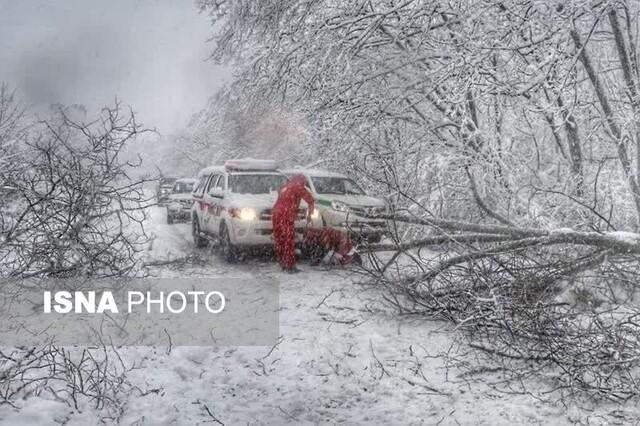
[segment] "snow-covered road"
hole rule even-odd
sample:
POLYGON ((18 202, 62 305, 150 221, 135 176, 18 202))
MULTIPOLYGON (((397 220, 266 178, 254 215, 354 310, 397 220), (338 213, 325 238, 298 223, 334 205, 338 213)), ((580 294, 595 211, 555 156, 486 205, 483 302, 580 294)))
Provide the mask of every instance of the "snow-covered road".
MULTIPOLYGON (((301 266, 303 272, 295 275, 283 274, 274 262, 252 258, 241 264, 227 265, 210 249, 194 250, 188 224, 166 225, 163 209, 153 208, 149 230, 154 239, 148 250, 149 259, 165 259, 193 255, 197 261, 184 265, 167 265, 151 269, 150 274, 165 277, 200 276, 236 276, 271 277, 280 281, 280 341, 275 347, 171 347, 122 347, 120 354, 129 366, 135 366, 126 378, 145 392, 132 392, 124 407, 120 423, 140 425, 241 424, 467 424, 568 424, 577 421, 599 423, 617 419, 608 415, 614 408, 600 407, 595 412, 581 408, 544 403, 529 395, 499 393, 481 384, 468 384, 438 355, 450 351, 456 353, 450 326, 412 317, 399 317, 383 305, 379 290, 354 284, 344 271, 301 266)), ((89 409, 77 413, 62 403, 31 397, 20 404, 20 410, 0 406, 0 420, 8 424, 91 424, 96 422, 96 413, 89 409)), ((616 420, 629 420, 630 413, 623 410, 624 416, 616 420)))

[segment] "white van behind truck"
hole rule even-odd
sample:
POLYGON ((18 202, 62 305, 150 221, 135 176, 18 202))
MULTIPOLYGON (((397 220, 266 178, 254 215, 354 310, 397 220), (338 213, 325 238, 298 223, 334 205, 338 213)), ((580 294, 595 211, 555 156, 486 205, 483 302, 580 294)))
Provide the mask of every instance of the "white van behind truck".
MULTIPOLYGON (((191 211, 192 233, 196 246, 204 246, 211 238, 219 241, 223 257, 228 261, 236 261, 240 252, 245 249, 273 247, 271 212, 278 195, 278 191, 287 180, 287 176, 279 171, 275 162, 269 160, 240 159, 227 161, 224 165, 207 167, 199 172, 198 179, 192 194, 194 201, 191 211)), ((300 243, 306 222, 307 208, 306 203, 301 203, 296 223, 296 240, 300 243)))

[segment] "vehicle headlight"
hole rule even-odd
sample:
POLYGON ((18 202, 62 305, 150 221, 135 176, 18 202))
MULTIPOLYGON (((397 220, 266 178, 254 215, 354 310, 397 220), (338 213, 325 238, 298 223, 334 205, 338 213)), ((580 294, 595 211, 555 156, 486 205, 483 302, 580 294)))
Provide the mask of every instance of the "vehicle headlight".
POLYGON ((338 201, 332 201, 331 203, 332 209, 333 209, 340 212, 348 212, 348 207, 345 203, 338 201))
POLYGON ((320 213, 318 209, 316 208, 315 207, 311 214, 311 216, 310 216, 312 220, 316 220, 320 218, 320 213))
POLYGON ((242 221, 254 221, 256 218, 256 212, 254 209, 250 208, 241 208, 239 212, 238 218, 242 221))

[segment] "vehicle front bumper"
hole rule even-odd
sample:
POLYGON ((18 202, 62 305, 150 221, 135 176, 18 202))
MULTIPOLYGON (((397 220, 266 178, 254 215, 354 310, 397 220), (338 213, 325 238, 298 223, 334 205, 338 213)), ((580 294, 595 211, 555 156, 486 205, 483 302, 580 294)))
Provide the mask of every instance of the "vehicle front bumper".
MULTIPOLYGON (((260 220, 248 221, 242 221, 238 219, 232 219, 230 222, 230 238, 232 243, 236 246, 256 247, 259 246, 274 246, 273 231, 273 227, 271 221, 260 220)), ((306 220, 295 221, 295 239, 296 243, 302 242, 303 231, 306 225, 306 220)))
POLYGON ((333 211, 335 210, 324 210, 322 214, 327 226, 337 229, 347 233, 354 238, 373 238, 380 237, 388 233, 388 225, 386 220, 382 219, 377 219, 358 216, 352 213, 333 211))
POLYGON ((191 206, 187 207, 178 203, 174 202, 167 204, 167 214, 176 219, 183 219, 188 220, 191 215, 191 206))

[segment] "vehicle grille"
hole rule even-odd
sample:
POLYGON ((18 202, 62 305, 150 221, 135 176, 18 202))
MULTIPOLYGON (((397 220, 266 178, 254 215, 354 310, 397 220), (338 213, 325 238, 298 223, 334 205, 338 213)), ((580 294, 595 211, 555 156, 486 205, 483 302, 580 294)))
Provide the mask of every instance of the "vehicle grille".
POLYGON ((363 221, 351 221, 347 222, 343 222, 339 225, 348 228, 358 228, 379 229, 383 229, 387 227, 386 222, 382 221, 369 221, 371 222, 363 221))
POLYGON ((350 206, 350 212, 359 216, 366 217, 373 217, 383 215, 385 212, 385 207, 377 206, 350 206))
MULTIPOLYGON (((255 232, 259 235, 271 235, 273 234, 273 230, 271 229, 256 229, 255 232)), ((295 233, 298 234, 303 234, 304 230, 304 228, 300 227, 296 227, 295 229, 295 233)))
MULTIPOLYGON (((265 221, 271 221, 272 215, 272 209, 265 209, 261 211, 259 215, 259 219, 265 221)), ((297 220, 303 220, 306 218, 307 214, 307 209, 305 208, 299 208, 298 211, 297 220)))

